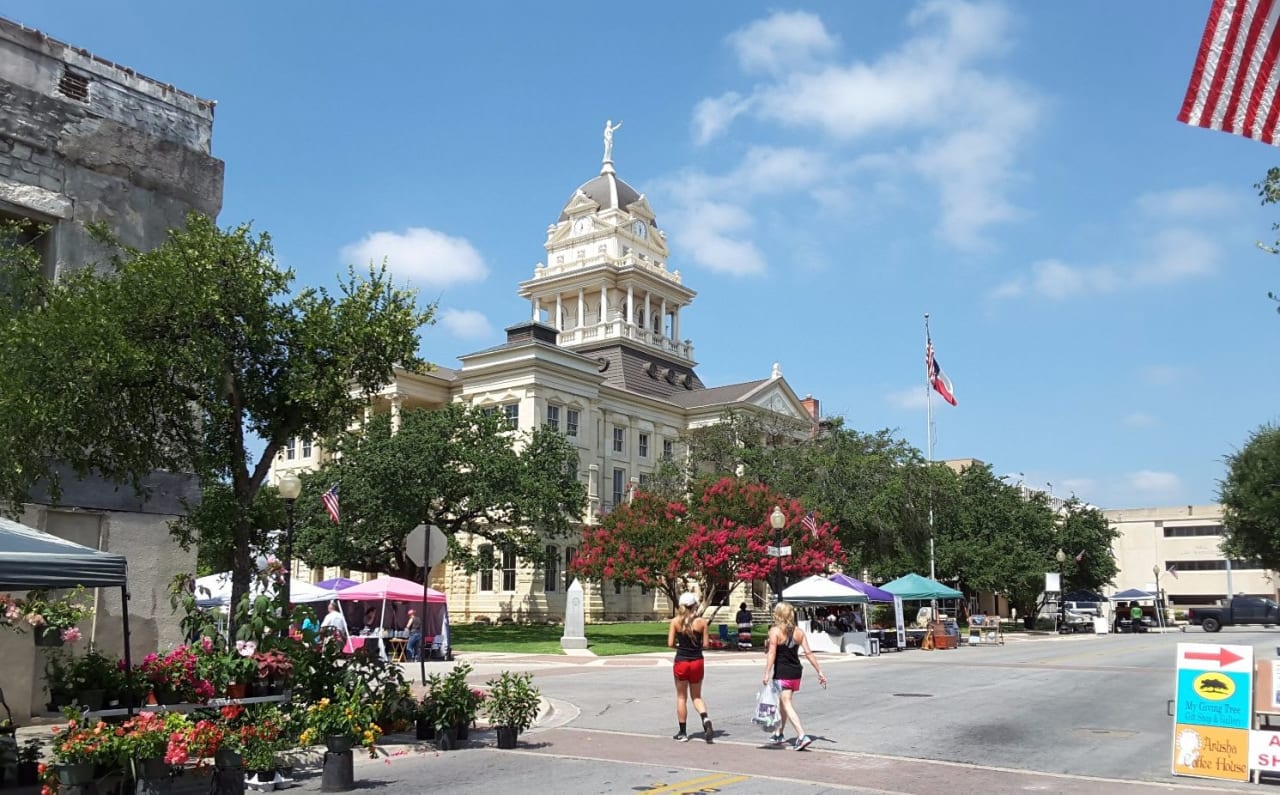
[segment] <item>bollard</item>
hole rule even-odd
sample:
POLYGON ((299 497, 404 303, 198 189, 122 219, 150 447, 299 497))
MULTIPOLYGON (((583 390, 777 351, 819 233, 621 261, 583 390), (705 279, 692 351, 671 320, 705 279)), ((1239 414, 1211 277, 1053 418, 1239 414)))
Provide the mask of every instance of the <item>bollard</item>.
POLYGON ((320 790, 326 792, 343 792, 352 790, 354 786, 353 751, 349 750, 341 752, 325 752, 323 761, 322 776, 320 790))

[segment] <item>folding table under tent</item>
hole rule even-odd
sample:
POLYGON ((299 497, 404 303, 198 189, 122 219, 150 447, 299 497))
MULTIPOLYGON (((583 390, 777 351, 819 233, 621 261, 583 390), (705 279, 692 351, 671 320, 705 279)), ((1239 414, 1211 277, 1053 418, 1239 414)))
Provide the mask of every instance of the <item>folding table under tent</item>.
MULTIPOLYGON (((124 556, 86 547, 8 519, 0 518, 0 591, 51 589, 117 587, 121 589, 122 611, 123 658, 128 670, 132 669, 127 562, 124 556)), ((131 693, 126 705, 131 712, 133 706, 131 693)))
MULTIPOLYGON (((374 579, 339 591, 336 597, 341 601, 382 602, 382 615, 378 625, 385 626, 388 601, 409 603, 406 609, 420 606, 423 599, 423 584, 385 574, 374 579)), ((446 594, 432 589, 427 589, 427 615, 421 616, 423 637, 432 636, 437 639, 431 644, 447 656, 449 648, 449 622, 446 594)))

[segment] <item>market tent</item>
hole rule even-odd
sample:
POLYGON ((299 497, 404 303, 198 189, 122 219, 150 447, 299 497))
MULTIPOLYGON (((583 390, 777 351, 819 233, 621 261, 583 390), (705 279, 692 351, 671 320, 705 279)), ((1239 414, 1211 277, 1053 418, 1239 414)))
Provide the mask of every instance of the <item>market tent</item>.
MULTIPOLYGON (((232 572, 225 572, 197 578, 195 585, 196 606, 206 609, 226 607, 230 605, 232 589, 232 572)), ((293 578, 290 583, 290 599, 293 604, 299 604, 326 601, 337 597, 337 591, 324 588, 293 578)), ((255 596, 264 594, 261 580, 255 578, 251 583, 250 593, 255 596)))
POLYGON ((871 585, 860 580, 843 574, 832 574, 829 579, 838 584, 855 590, 867 596, 869 601, 890 603, 894 601, 895 595, 889 592, 871 585))
POLYGON ((930 579, 914 573, 911 573, 883 585, 881 589, 905 600, 915 600, 954 599, 963 598, 963 593, 930 579))
POLYGON ((864 594, 819 575, 813 575, 784 589, 782 593, 782 599, 794 605, 818 605, 867 603, 870 599, 864 594))
MULTIPOLYGON (((407 603, 406 610, 420 605, 423 599, 423 584, 387 575, 382 575, 374 579, 339 591, 337 597, 340 601, 380 601, 382 605, 382 615, 379 626, 387 626, 387 601, 407 603)), ((421 617, 424 635, 441 637, 442 649, 447 649, 449 625, 446 594, 432 589, 427 589, 427 615, 421 617)), ((397 615, 397 624, 403 618, 397 615)))
POLYGON ((1110 598, 1113 601, 1154 601, 1158 596, 1153 592, 1149 592, 1133 588, 1113 594, 1110 598))
POLYGON ((357 581, 341 577, 335 577, 316 583, 316 587, 336 591, 340 591, 359 584, 357 581))
POLYGON ((8 519, 0 519, 0 590, 73 588, 77 586, 92 587, 124 587, 126 583, 126 561, 123 556, 104 552, 77 544, 8 519))

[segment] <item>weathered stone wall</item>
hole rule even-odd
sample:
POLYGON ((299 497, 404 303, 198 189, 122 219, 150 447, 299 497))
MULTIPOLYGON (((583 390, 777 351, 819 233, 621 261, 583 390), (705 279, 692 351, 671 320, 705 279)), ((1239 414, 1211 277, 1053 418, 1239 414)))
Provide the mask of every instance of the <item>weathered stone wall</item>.
POLYGON ((216 218, 222 202, 223 163, 210 154, 214 105, 11 22, 0 20, 0 210, 54 224, 52 258, 58 272, 100 263, 104 258, 83 227, 90 222, 105 222, 126 245, 146 249, 157 246, 170 228, 182 226, 186 214, 193 210, 216 218))

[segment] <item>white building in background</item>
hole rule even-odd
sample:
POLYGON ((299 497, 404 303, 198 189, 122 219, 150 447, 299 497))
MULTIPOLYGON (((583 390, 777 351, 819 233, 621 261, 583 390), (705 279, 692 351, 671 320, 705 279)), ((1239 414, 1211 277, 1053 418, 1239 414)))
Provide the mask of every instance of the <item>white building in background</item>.
POLYGON ((1119 569, 1116 579, 1116 591, 1132 588, 1153 591, 1157 584, 1172 606, 1179 607, 1210 604, 1229 595, 1240 594, 1277 597, 1275 574, 1244 561, 1228 561, 1219 548, 1223 532, 1221 505, 1210 505, 1108 510, 1102 512, 1120 534, 1114 543, 1114 551, 1119 569))
MULTIPOLYGON (((529 317, 508 328, 504 344, 459 357, 459 369, 438 367, 428 374, 397 373, 396 379, 372 399, 368 412, 397 414, 410 408, 439 408, 453 401, 500 411, 513 429, 528 431, 545 424, 563 432, 579 449, 579 474, 590 501, 582 521, 590 525, 623 501, 657 469, 661 460, 679 455, 679 437, 689 429, 716 423, 725 411, 745 411, 804 423, 806 436, 820 415, 817 399, 797 397, 775 362, 763 378, 709 388, 697 374, 693 343, 681 328, 696 293, 686 285, 679 270, 671 268, 666 236, 646 198, 616 175, 608 140, 600 173, 576 189, 545 232, 546 263, 537 263, 531 278, 518 284, 519 295, 529 300, 529 317)), ((562 616, 576 542, 572 539, 547 539, 550 564, 541 568, 499 551, 499 567, 472 575, 448 566, 432 577, 433 586, 448 593, 451 615, 460 620, 537 620, 562 616)), ((610 583, 587 588, 589 619, 666 616, 667 604, 651 590, 610 583)), ((313 468, 324 460, 321 445, 298 441, 283 450, 273 466, 272 483, 285 471, 313 468)), ((336 575, 360 576, 341 569, 300 573, 313 581, 336 575)))

